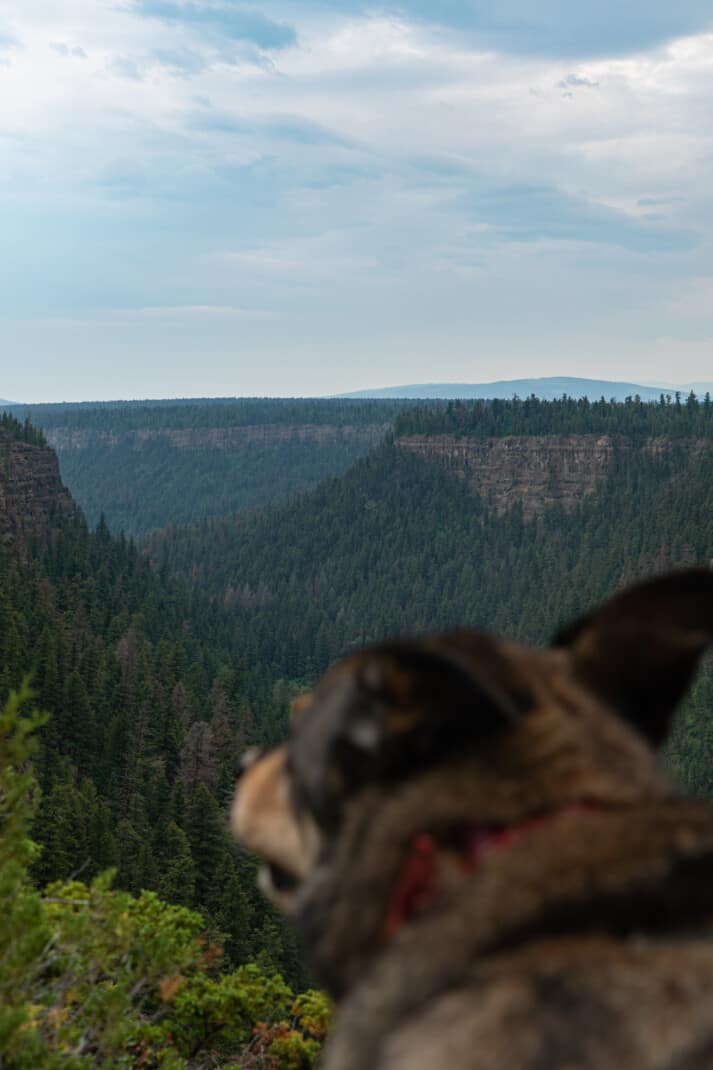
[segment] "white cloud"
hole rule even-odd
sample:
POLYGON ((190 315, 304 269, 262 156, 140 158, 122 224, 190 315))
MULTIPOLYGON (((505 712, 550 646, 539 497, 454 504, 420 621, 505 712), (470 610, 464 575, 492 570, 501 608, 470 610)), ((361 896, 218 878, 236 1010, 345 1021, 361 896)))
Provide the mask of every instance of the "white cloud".
MULTIPOLYGON (((180 22, 138 17, 132 4, 98 0, 39 0, 21 8, 12 0, 0 0, 0 14, 20 47, 1 53, 8 63, 0 71, 1 191, 7 241, 0 282, 8 306, 47 320, 107 322, 135 344, 134 325, 189 316, 196 330, 219 331, 226 346, 242 332, 268 356, 304 339, 351 354, 344 337, 362 333, 381 364, 401 347, 412 355, 443 340, 455 363, 452 378, 463 375, 462 354, 478 344, 512 363, 525 346, 539 363, 547 351, 588 354, 621 343, 636 361, 654 336, 663 355, 678 337, 692 363, 698 359, 686 317, 694 319, 698 339, 713 333, 704 280, 712 276, 713 36, 701 34, 626 56, 579 60, 497 53, 405 17, 350 16, 293 5, 288 12, 266 6, 266 16, 296 25, 297 41, 266 54, 253 44, 230 44, 180 22), (270 312, 259 333, 244 310, 270 312)), ((482 369, 493 379, 505 369, 482 369)))

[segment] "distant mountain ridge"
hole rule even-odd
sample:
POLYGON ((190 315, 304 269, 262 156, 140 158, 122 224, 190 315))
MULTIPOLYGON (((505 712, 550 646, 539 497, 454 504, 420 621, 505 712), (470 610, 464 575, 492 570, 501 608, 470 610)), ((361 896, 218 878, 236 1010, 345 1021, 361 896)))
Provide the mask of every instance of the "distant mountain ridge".
POLYGON ((527 397, 533 394, 543 400, 555 400, 565 394, 574 398, 588 398, 591 402, 603 398, 623 401, 626 397, 638 395, 643 401, 658 400, 661 394, 670 394, 676 391, 686 394, 693 388, 697 393, 704 393, 708 389, 713 389, 713 384, 700 383, 684 385, 678 387, 662 386, 647 386, 640 384, 573 377, 544 377, 540 378, 505 380, 476 384, 457 383, 427 384, 416 384, 363 390, 340 395, 345 398, 470 399, 511 398, 515 395, 527 397))
MULTIPOLYGON (((688 392, 692 390, 699 396, 703 396, 707 392, 713 393, 713 381, 692 381, 685 384, 676 384, 666 383, 662 384, 662 388, 669 392, 673 391, 688 392)), ((657 384, 645 383, 647 387, 657 388, 657 384)))

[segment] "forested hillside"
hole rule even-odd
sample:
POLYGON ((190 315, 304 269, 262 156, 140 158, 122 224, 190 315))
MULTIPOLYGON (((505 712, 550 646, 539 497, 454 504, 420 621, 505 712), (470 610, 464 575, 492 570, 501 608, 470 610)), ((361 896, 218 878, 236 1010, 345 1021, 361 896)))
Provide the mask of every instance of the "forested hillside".
MULTIPOLYGON (((292 503, 267 510, 238 526, 229 520, 155 535, 147 546, 156 568, 184 577, 218 597, 244 631, 248 662, 261 665, 271 678, 311 679, 345 651, 388 634, 428 630, 464 624, 510 634, 528 641, 545 642, 558 625, 638 575, 713 557, 713 425, 709 403, 692 400, 680 405, 545 403, 507 403, 415 410, 397 420, 397 437, 357 463, 345 477, 331 480, 292 503), (597 491, 569 509, 552 507, 528 522, 520 504, 500 513, 438 460, 400 449, 398 437, 417 427, 438 436, 454 424, 467 427, 474 414, 488 423, 489 433, 573 431, 584 424, 587 432, 657 438, 658 449, 615 451, 597 491)), ((713 739, 704 717, 690 719, 675 752, 680 775, 698 790, 713 790, 713 739)), ((707 677, 699 686, 693 709, 713 710, 713 692, 707 677)))
MULTIPOLYGON (((118 886, 136 894, 143 889, 154 890, 170 902, 200 909, 213 932, 222 934, 229 961, 242 962, 259 956, 282 967, 294 982, 302 977, 295 949, 254 888, 254 865, 231 841, 225 818, 241 751, 249 744, 273 742, 284 730, 288 693, 247 663, 238 623, 204 595, 154 573, 132 543, 112 537, 103 523, 92 534, 77 511, 64 509, 61 485, 56 484, 57 508, 47 510, 26 538, 8 513, 8 497, 0 493, 3 518, 17 534, 0 546, 0 706, 29 673, 37 705, 50 716, 41 733, 36 770, 43 796, 32 832, 43 848, 32 869, 39 885, 76 876, 89 880, 108 867, 116 867, 118 886)), ((29 442, 25 427, 6 421, 3 433, 22 443, 23 478, 30 487, 56 461, 39 440, 29 442)), ((13 469, 0 471, 0 492, 5 488, 13 469)))
POLYGON ((403 403, 346 400, 208 399, 177 402, 42 405, 15 408, 15 414, 43 429, 60 460, 62 476, 93 528, 103 513, 109 530, 139 536, 158 528, 237 513, 288 498, 331 475, 341 474, 382 439, 403 403))

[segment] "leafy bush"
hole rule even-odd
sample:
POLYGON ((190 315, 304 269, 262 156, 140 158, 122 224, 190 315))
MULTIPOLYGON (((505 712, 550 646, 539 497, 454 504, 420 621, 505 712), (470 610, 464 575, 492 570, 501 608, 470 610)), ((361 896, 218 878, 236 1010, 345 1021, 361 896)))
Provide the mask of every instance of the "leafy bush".
POLYGON ((313 991, 297 997, 279 975, 248 964, 230 973, 221 972, 222 949, 202 938, 203 918, 184 907, 167 904, 150 891, 137 896, 111 890, 111 873, 103 874, 88 886, 77 881, 51 885, 42 894, 32 886, 28 872, 38 850, 27 834, 38 799, 30 761, 35 745, 33 733, 43 719, 36 714, 22 714, 30 698, 26 688, 11 696, 0 716, 0 899, 4 905, 0 918, 0 1065, 9 1070, 89 1070, 98 1066, 107 1070, 202 1070, 209 1067, 239 1070, 306 1070, 313 1064, 330 1020, 325 996, 313 991))

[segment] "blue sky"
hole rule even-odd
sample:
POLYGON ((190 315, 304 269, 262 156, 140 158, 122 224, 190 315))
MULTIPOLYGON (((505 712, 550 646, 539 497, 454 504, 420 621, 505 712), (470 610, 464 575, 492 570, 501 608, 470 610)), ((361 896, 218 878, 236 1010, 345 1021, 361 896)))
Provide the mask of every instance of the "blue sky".
POLYGON ((407 382, 483 380, 553 374, 670 382, 713 379, 713 22, 709 0, 581 4, 556 0, 420 0, 375 4, 350 0, 245 4, 228 0, 0 0, 0 311, 0 397, 33 400, 240 394, 320 394, 407 382))

